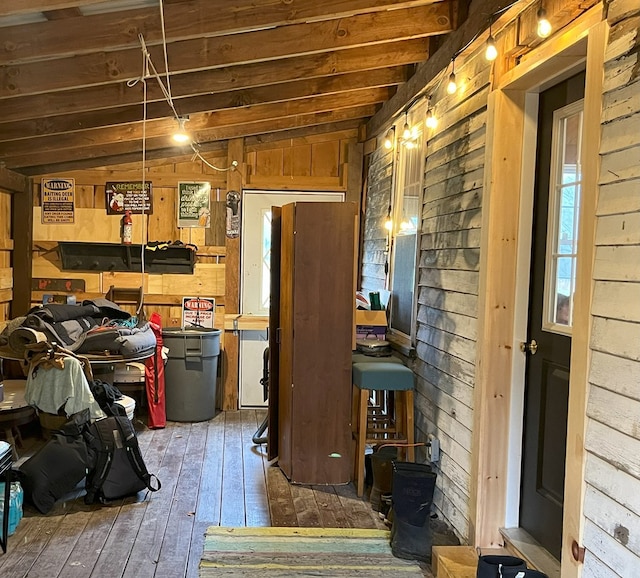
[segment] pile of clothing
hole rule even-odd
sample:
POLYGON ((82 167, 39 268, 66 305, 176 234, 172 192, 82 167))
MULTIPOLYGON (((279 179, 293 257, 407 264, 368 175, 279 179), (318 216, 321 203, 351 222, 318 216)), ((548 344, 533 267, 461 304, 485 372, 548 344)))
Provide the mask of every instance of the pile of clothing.
POLYGON ((18 357, 23 357, 30 345, 46 342, 51 345, 55 344, 69 351, 80 354, 113 354, 129 357, 153 351, 156 345, 156 338, 148 323, 139 324, 137 319, 114 303, 106 299, 84 300, 77 305, 50 303, 32 308, 27 315, 11 320, 0 335, 0 347, 7 347, 18 357))

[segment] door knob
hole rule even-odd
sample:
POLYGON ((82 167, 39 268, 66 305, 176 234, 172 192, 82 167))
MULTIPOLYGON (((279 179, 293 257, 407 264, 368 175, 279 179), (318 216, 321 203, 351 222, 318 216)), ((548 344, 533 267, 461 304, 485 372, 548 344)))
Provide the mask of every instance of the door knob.
POLYGON ((520 350, 524 353, 528 352, 534 355, 536 354, 538 347, 538 345, 535 339, 528 343, 526 342, 520 342, 520 350))

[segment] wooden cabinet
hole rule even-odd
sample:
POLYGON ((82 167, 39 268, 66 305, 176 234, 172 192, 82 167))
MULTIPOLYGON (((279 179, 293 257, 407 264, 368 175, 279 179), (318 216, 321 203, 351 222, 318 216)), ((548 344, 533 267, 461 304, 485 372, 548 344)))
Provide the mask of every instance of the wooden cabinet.
POLYGON ((351 358, 354 306, 354 261, 356 208, 354 203, 300 202, 287 205, 273 212, 272 256, 272 282, 270 328, 269 454, 273 458, 277 452, 279 466, 291 482, 309 484, 337 484, 350 482, 352 469, 351 444, 351 358))

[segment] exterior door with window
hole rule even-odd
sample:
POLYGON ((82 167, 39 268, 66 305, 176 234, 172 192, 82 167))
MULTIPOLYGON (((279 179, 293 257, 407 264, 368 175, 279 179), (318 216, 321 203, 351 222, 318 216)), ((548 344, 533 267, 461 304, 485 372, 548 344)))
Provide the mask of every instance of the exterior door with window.
MULTIPOLYGON (((241 313, 245 315, 268 316, 270 299, 271 235, 271 208, 298 201, 344 201, 344 193, 314 193, 290 192, 244 191, 242 206, 241 302, 241 313)), ((267 406, 261 381, 263 373, 263 361, 264 351, 268 344, 267 330, 263 331, 242 331, 240 341, 240 407, 267 406)))
POLYGON ((528 341, 521 345, 527 356, 525 383, 525 404, 520 525, 554 556, 560 558, 562 539, 562 525, 573 303, 576 275, 576 259, 582 171, 580 164, 582 128, 582 99, 584 95, 584 74, 580 73, 540 94, 539 111, 529 304, 528 341))

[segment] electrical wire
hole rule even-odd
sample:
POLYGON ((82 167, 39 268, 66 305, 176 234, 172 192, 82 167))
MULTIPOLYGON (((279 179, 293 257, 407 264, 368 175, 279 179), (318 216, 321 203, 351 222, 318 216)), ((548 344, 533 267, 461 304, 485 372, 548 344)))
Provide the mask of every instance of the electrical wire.
MULTIPOLYGON (((142 33, 138 35, 142 50, 144 59, 143 72, 142 77, 130 80, 126 83, 128 87, 133 87, 138 83, 152 76, 156 79, 163 95, 172 112, 176 122, 179 122, 181 117, 176 109, 171 92, 165 24, 164 19, 163 0, 159 0, 162 34, 164 60, 166 72, 166 87, 159 72, 156 68, 152 60, 142 33)), ((237 160, 232 161, 229 167, 225 168, 218 167, 209 162, 205 159, 197 148, 197 144, 192 141, 190 145, 193 151, 194 155, 192 160, 198 159, 204 164, 210 168, 219 172, 225 172, 231 170, 235 170, 239 165, 237 160)))

